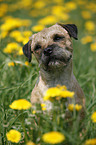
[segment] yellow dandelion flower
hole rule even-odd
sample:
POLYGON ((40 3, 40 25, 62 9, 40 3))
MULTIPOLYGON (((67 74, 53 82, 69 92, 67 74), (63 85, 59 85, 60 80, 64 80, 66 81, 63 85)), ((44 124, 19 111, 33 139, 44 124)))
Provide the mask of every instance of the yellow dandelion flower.
POLYGON ((90 2, 87 6, 86 4, 86 8, 92 11, 92 12, 96 12, 96 3, 93 3, 96 1, 92 2, 90 0, 90 2))
POLYGON ((73 98, 74 94, 74 92, 72 92, 68 91, 66 87, 65 86, 61 86, 57 85, 59 86, 50 88, 47 90, 43 99, 45 100, 43 101, 50 100, 53 98, 59 96, 57 97, 63 98, 67 98, 68 97, 73 98))
POLYGON ((78 1, 78 4, 81 5, 86 5, 86 1, 80 1, 82 0, 78 1))
POLYGON ((77 105, 71 104, 69 104, 68 107, 69 110, 72 111, 75 109, 76 111, 80 111, 82 109, 82 105, 76 104, 77 105))
POLYGON ((69 14, 65 13, 62 13, 58 18, 60 21, 61 19, 65 21, 69 19, 70 15, 69 17, 69 14))
POLYGON ((75 107, 76 110, 78 111, 82 109, 82 105, 76 104, 75 107))
POLYGON ((47 143, 54 144, 60 143, 64 141, 65 140, 65 136, 61 133, 56 131, 52 131, 52 132, 45 133, 42 137, 42 140, 47 143))
POLYGON ((60 17, 60 14, 62 14, 64 9, 64 7, 62 6, 53 6, 52 10, 52 14, 60 17))
POLYGON ((41 107, 45 107, 47 105, 43 103, 42 102, 41 107))
POLYGON ((7 31, 3 31, 2 33, 1 31, 0 38, 1 39, 5 38, 8 34, 8 32, 7 31))
POLYGON ((92 122, 96 123, 96 112, 94 112, 91 116, 91 118, 92 122))
POLYGON ((82 11, 81 14, 84 19, 90 19, 91 17, 91 13, 88 11, 82 11))
POLYGON ((14 143, 18 143, 20 141, 21 137, 21 133, 19 131, 12 129, 5 135, 7 136, 7 140, 13 142, 14 143))
POLYGON ((44 29, 44 25, 37 25, 32 27, 32 31, 38 32, 39 31, 43 30, 44 29))
POLYGON ((23 42, 24 44, 28 42, 29 41, 29 37, 33 34, 32 33, 31 31, 26 31, 22 32, 15 30, 16 31, 12 31, 10 34, 10 37, 16 38, 14 39, 18 42, 23 42))
POLYGON ((44 112, 46 109, 45 105, 46 106, 47 105, 43 103, 42 102, 41 107, 44 112))
POLYGON ((58 4, 62 3, 62 0, 54 0, 52 1, 58 4))
MULTIPOLYGON (((25 38, 21 35, 22 36, 19 36, 15 38, 17 42, 23 42, 25 38)), ((28 38, 28 40, 29 40, 29 39, 28 38)))
POLYGON ((20 100, 16 100, 10 105, 8 106, 12 109, 23 110, 29 109, 31 107, 31 103, 24 99, 18 99, 20 100))
POLYGON ((24 31, 23 30, 22 35, 26 37, 30 37, 32 34, 32 32, 30 31, 24 31))
POLYGON ((53 87, 51 88, 49 88, 46 92, 45 97, 44 95, 44 100, 49 100, 51 96, 52 98, 60 95, 61 90, 59 88, 53 87))
POLYGON ((90 31, 94 31, 95 29, 95 25, 93 21, 87 21, 85 24, 85 26, 86 30, 90 31))
POLYGON ((68 97, 73 98, 74 94, 74 92, 72 92, 65 90, 66 91, 61 91, 60 96, 60 97, 64 98, 68 97))
POLYGON ((37 111, 33 110, 32 113, 35 114, 36 112, 37 111))
POLYGON ((22 26, 29 26, 31 22, 32 21, 28 20, 24 19, 25 20, 22 19, 10 17, 8 17, 4 20, 6 21, 1 25, 1 31, 9 31, 15 29, 13 28, 18 28, 22 26), (11 24, 11 25, 10 26, 10 24, 11 24))
POLYGON ((94 44, 93 42, 90 46, 90 47, 93 52, 96 51, 96 41, 94 44))
POLYGON ((70 2, 72 1, 68 2, 65 4, 65 8, 66 7, 68 8, 66 9, 73 10, 77 8, 77 6, 75 2, 70 2))
MULTIPOLYGON (((16 54, 20 55, 23 55, 23 52, 22 47, 20 47, 18 53, 16 54)), ((27 40, 27 42, 28 42, 28 41, 27 40)))
POLYGON ((26 145, 36 145, 36 144, 30 141, 29 142, 28 141, 26 145))
POLYGON ((72 111, 74 110, 74 104, 69 104, 68 107, 69 110, 72 111))
POLYGON ((9 61, 8 66, 14 66, 15 65, 14 62, 10 62, 9 61))
POLYGON ((92 138, 94 139, 90 139, 86 140, 85 144, 83 145, 96 145, 96 138, 92 138))
POLYGON ((93 40, 92 36, 86 36, 82 38, 81 41, 82 44, 86 44, 92 42, 93 40))
MULTIPOLYGON (((23 35, 23 32, 20 32, 20 31, 13 31, 10 33, 10 37, 12 37, 15 38, 16 41, 19 42, 27 41, 25 43, 28 42, 29 39, 29 37, 28 38, 25 35, 27 35, 27 34, 24 33, 24 35, 23 35), (28 39, 26 40, 26 38, 28 39)), ((29 36, 29 35, 28 35, 29 36)), ((31 36, 31 35, 30 36, 31 36)))
POLYGON ((29 64, 29 62, 27 61, 25 61, 25 65, 28 66, 29 64))
POLYGON ((56 23, 58 20, 55 16, 49 15, 51 16, 48 16, 44 18, 39 20, 39 24, 48 25, 56 23))
POLYGON ((69 15, 65 12, 65 8, 62 6, 54 6, 52 9, 52 14, 58 18, 58 20, 62 20, 60 19, 64 20, 68 20, 69 19, 69 15))
POLYGON ((17 18, 10 18, 6 20, 4 24, 1 25, 1 31, 9 31, 15 28, 17 28, 21 26, 22 26, 21 23, 22 22, 18 20, 21 20, 17 18), (11 24, 11 25, 10 26, 10 24, 11 24))
POLYGON ((21 36, 21 32, 16 30, 14 31, 12 31, 9 36, 14 38, 18 38, 16 37, 21 36))
POLYGON ((22 47, 17 43, 13 42, 12 43, 8 43, 7 47, 5 49, 4 47, 4 52, 7 53, 11 53, 15 51, 20 51, 18 50, 22 47))
POLYGON ((27 0, 27 2, 26 4, 26 0, 22 0, 18 1, 15 5, 17 5, 17 10, 19 5, 19 9, 22 8, 20 9, 24 8, 22 9, 28 9, 32 8, 33 2, 32 0, 27 0))
POLYGON ((22 43, 25 45, 29 40, 29 37, 24 38, 22 39, 22 43))
POLYGON ((47 4, 43 1, 37 1, 36 3, 35 1, 34 8, 40 9, 45 8, 43 7, 47 4))
POLYGON ((44 107, 42 107, 42 111, 45 111, 47 109, 44 107))
POLYGON ((0 5, 0 17, 3 17, 6 13, 8 10, 8 4, 3 3, 1 4, 0 5))

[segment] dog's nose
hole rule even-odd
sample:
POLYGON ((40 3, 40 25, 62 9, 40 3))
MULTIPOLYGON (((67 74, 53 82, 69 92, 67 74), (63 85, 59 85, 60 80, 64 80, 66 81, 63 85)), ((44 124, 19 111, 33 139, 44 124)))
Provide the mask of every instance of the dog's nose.
POLYGON ((44 49, 44 55, 49 56, 50 56, 53 51, 53 48, 52 47, 48 47, 44 49))
POLYGON ((72 56, 71 54, 68 58, 68 62, 72 57, 72 56))

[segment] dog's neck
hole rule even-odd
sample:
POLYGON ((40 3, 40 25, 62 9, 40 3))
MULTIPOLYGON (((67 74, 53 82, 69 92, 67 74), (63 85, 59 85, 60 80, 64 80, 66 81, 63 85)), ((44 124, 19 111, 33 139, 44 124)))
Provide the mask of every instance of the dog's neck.
POLYGON ((54 87, 58 85, 64 85, 68 87, 66 88, 70 88, 70 87, 72 80, 73 73, 72 64, 72 60, 67 66, 61 69, 57 69, 53 71, 51 71, 49 72, 42 69, 40 69, 39 76, 40 78, 41 76, 41 78, 44 83, 44 84, 48 86, 48 89, 50 87, 54 87))

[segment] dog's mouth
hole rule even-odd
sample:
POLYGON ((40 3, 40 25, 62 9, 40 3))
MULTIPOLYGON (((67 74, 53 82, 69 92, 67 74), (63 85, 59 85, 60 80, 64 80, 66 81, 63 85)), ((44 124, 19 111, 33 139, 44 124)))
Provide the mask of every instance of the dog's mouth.
POLYGON ((72 54, 71 56, 67 58, 63 58, 49 57, 49 58, 46 62, 47 69, 48 68, 61 68, 66 67, 69 63, 72 57, 72 54))
POLYGON ((60 68, 61 69, 65 67, 69 64, 72 57, 72 55, 71 55, 68 57, 64 56, 66 57, 61 56, 57 56, 56 55, 52 56, 48 56, 44 57, 46 56, 42 57, 42 59, 41 63, 40 63, 45 70, 55 69, 59 69, 60 68))
POLYGON ((65 60, 63 59, 58 59, 53 57, 52 59, 51 57, 47 63, 47 66, 51 67, 58 66, 66 66, 67 64, 65 60))

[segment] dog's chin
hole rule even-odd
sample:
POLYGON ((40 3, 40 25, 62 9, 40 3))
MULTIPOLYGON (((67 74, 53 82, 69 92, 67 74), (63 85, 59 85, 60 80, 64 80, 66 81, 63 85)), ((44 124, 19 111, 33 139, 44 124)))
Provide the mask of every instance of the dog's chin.
POLYGON ((54 70, 58 71, 64 69, 66 67, 68 67, 66 66, 70 63, 68 62, 67 62, 60 60, 55 59, 53 60, 48 61, 50 62, 45 63, 44 62, 42 66, 45 71, 53 71, 51 70, 56 71, 54 70))
POLYGON ((59 60, 54 59, 56 60, 50 60, 47 65, 49 68, 55 68, 56 67, 57 68, 64 67, 68 64, 63 61, 59 60))
POLYGON ((71 57, 59 57, 61 56, 57 57, 56 56, 54 57, 46 57, 45 59, 41 59, 41 62, 39 63, 40 65, 39 64, 40 68, 41 68, 45 70, 45 71, 49 71, 47 70, 52 71, 52 70, 55 71, 56 70, 57 71, 61 70, 68 66, 70 63, 72 59, 72 55, 71 57))

